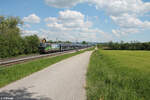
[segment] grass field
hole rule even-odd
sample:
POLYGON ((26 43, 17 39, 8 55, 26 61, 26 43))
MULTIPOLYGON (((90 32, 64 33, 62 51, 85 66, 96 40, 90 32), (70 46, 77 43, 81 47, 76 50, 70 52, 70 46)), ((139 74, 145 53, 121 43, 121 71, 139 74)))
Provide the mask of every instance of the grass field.
POLYGON ((88 100, 150 100, 150 51, 127 51, 103 50, 99 50, 97 51, 96 51, 92 54, 87 74, 87 85, 86 87, 88 100))
POLYGON ((31 61, 25 63, 14 65, 7 67, 0 67, 0 87, 2 87, 12 82, 22 78, 31 74, 40 70, 49 66, 62 60, 76 55, 84 52, 88 50, 92 50, 94 48, 89 48, 91 49, 88 49, 80 51, 74 53, 66 54, 59 56, 47 58, 42 58, 37 60, 31 61))

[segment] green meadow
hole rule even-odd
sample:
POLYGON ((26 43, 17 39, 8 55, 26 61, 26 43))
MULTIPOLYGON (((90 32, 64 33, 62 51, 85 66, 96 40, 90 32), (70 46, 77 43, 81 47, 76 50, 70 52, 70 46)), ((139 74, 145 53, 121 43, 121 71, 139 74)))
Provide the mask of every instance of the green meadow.
POLYGON ((150 51, 128 51, 110 50, 98 50, 94 52, 93 52, 92 56, 91 56, 87 74, 87 87, 86 85, 87 92, 87 96, 88 100, 150 100, 150 51))

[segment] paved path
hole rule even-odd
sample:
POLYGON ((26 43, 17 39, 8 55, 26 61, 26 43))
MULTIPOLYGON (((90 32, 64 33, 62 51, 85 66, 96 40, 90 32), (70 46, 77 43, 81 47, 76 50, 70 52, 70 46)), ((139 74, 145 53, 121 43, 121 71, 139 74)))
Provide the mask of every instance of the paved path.
POLYGON ((85 77, 86 71, 91 53, 93 53, 90 51, 88 51, 84 53, 78 55, 62 61, 51 66, 22 79, 6 86, 6 87, 0 89, 0 100, 6 98, 6 97, 10 99, 7 100, 86 100, 86 96, 84 87, 85 83, 85 77))

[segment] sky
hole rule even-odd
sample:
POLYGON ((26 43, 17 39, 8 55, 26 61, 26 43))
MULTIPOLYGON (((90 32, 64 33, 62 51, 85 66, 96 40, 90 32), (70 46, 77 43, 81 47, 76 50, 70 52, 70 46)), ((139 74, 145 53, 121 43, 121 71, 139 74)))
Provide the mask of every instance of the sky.
POLYGON ((20 28, 21 30, 22 36, 26 36, 36 34, 41 38, 45 38, 49 40, 53 40, 70 41, 74 42, 77 41, 102 42, 114 41, 115 42, 124 41, 126 42, 135 41, 145 42, 150 41, 150 0, 1 0, 0 7, 0 15, 7 16, 19 16, 24 23, 20 28))

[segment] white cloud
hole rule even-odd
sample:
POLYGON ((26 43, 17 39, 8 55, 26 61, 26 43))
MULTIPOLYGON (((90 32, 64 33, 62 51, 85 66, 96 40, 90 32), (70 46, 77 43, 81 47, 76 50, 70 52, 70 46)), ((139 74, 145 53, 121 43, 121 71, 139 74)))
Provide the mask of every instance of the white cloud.
POLYGON ((25 24, 24 23, 23 28, 30 28, 32 26, 29 24, 25 24))
POLYGON ((49 26, 49 30, 41 30, 43 31, 48 34, 49 34, 49 37, 61 38, 59 39, 64 40, 69 40, 74 41, 78 39, 79 40, 94 41, 98 41, 102 40, 103 41, 110 40, 111 38, 112 37, 108 34, 98 29, 93 28, 93 23, 91 21, 87 20, 86 21, 86 16, 81 13, 77 11, 67 10, 63 11, 60 11, 58 17, 49 17, 45 19, 45 21, 48 28, 49 26))
POLYGON ((34 34, 38 35, 39 32, 34 30, 22 30, 22 34, 23 36, 34 35, 34 34))
POLYGON ((57 19, 54 17, 48 17, 47 19, 46 17, 44 21, 47 22, 56 22, 57 19))
POLYGON ((60 29, 69 30, 73 30, 71 29, 78 30, 79 30, 83 28, 88 28, 92 26, 92 22, 87 20, 85 20, 85 16, 81 13, 76 11, 66 10, 65 11, 61 11, 59 12, 59 16, 58 18, 52 17, 47 18, 44 20, 48 23, 47 26, 51 28, 58 28, 58 30, 60 29))
POLYGON ((40 16, 39 18, 36 14, 32 14, 28 16, 23 18, 23 21, 29 23, 40 23, 40 16))
POLYGON ((150 22, 148 21, 142 21, 135 16, 127 14, 126 12, 125 14, 123 14, 119 16, 110 16, 113 21, 115 22, 115 24, 119 26, 119 29, 115 30, 112 30, 112 33, 116 36, 118 37, 122 35, 132 34, 137 33, 141 33, 145 30, 149 30, 150 28, 150 22))
POLYGON ((128 29, 124 28, 120 28, 122 29, 115 29, 117 30, 113 29, 112 32, 113 34, 118 37, 125 36, 129 34, 133 34, 138 33, 144 30, 140 30, 136 28, 126 28, 128 29))
POLYGON ((117 30, 114 30, 113 28, 112 32, 115 36, 120 37, 120 35, 117 30))
POLYGON ((58 8, 65 8, 72 7, 79 3, 88 2, 89 4, 93 4, 95 5, 97 9, 101 9, 101 8, 105 10, 108 13, 112 15, 117 15, 123 13, 139 13, 139 14, 143 13, 148 12, 150 11, 150 3, 148 2, 144 2, 141 0, 45 0, 46 4, 49 4, 47 5, 52 6, 58 8))
POLYGON ((123 28, 150 28, 150 22, 146 21, 142 21, 135 16, 130 15, 126 13, 124 14, 123 14, 119 16, 111 16, 111 19, 118 25, 123 28))
MULTIPOLYGON (((59 39, 57 40, 62 40, 67 41, 65 40, 74 41, 105 41, 113 39, 109 35, 109 34, 102 31, 102 30, 95 28, 93 28, 93 23, 90 21, 88 19, 85 15, 80 12, 71 10, 66 10, 64 11, 60 11, 58 14, 60 15, 57 17, 49 17, 44 19, 45 22, 48 29, 41 29, 37 31, 33 30, 27 30, 23 28, 29 28, 30 26, 30 24, 26 24, 21 28, 22 32, 22 35, 25 36, 36 34, 37 35, 41 38, 48 38, 52 40, 56 40, 57 37, 59 39)), ((24 18, 24 21, 28 22, 32 19, 32 22, 33 20, 34 19, 30 17, 32 16, 30 14, 29 16, 24 18)))
POLYGON ((119 26, 119 29, 112 29, 112 33, 116 36, 119 37, 123 35, 131 34, 136 33, 142 33, 144 29, 145 30, 146 30, 150 29, 150 22, 148 21, 143 21, 138 18, 144 16, 145 16, 146 13, 150 11, 150 2, 146 2, 146 3, 141 0, 92 0, 91 2, 95 4, 98 10, 100 9, 104 9, 102 10, 106 11, 107 15, 110 16, 110 17, 117 26, 119 26))
MULTIPOLYGON (((117 26, 119 26, 119 29, 114 29, 113 28, 112 33, 116 35, 114 36, 120 36, 118 35, 120 32, 120 35, 125 34, 125 33, 128 34, 127 32, 131 33, 135 32, 136 33, 141 32, 144 30, 150 29, 150 21, 142 21, 139 17, 145 16, 149 11, 150 13, 150 2, 145 2, 141 0, 45 0, 46 3, 50 6, 56 7, 59 8, 66 8, 74 6, 79 3, 87 2, 88 3, 91 5, 92 4, 98 9, 96 10, 101 10, 105 11, 108 16, 114 21, 117 26)), ((63 14, 64 12, 63 11, 61 15, 60 13, 60 19, 62 15, 62 19, 63 18, 67 19, 68 16, 71 17, 71 16, 66 13, 64 14, 63 14)), ((79 20, 79 25, 84 26, 84 25, 80 23, 84 23, 83 22, 83 20, 79 20)), ((84 16, 81 15, 80 17, 78 14, 79 19, 84 19, 84 16)), ((70 27, 75 25, 75 23, 70 23, 70 27)), ((74 16, 69 12, 72 16, 72 17, 77 18, 74 16)), ((78 24, 76 22, 76 24, 77 26, 78 24)), ((66 25, 67 27, 67 22, 66 25)), ((64 23, 63 25, 65 25, 64 23)))
POLYGON ((78 21, 78 19, 81 20, 79 19, 83 20, 85 16, 81 13, 77 11, 65 10, 67 11, 60 11, 59 14, 59 18, 62 19, 68 19, 69 18, 71 20, 77 19, 78 21))
POLYGON ((105 10, 109 15, 113 15, 114 16, 119 15, 123 13, 136 14, 142 14, 147 12, 150 11, 150 3, 145 3, 141 0, 90 0, 88 1, 96 5, 97 9, 101 9, 101 8, 105 10))
POLYGON ((113 40, 112 39, 112 37, 108 35, 108 34, 104 32, 99 30, 98 32, 96 29, 93 29, 85 31, 86 30, 82 31, 77 31, 79 32, 73 31, 59 31, 47 30, 44 29, 40 30, 40 31, 38 35, 40 36, 38 37, 47 38, 51 40, 56 40, 57 37, 57 40, 65 41, 69 40, 70 41, 76 42, 74 41, 90 41, 94 42, 96 41, 100 42, 98 41, 104 41, 102 42, 107 41, 113 40))
POLYGON ((88 0, 45 0, 46 4, 50 6, 52 6, 58 8, 68 8, 74 6, 79 3, 87 1, 88 0))

